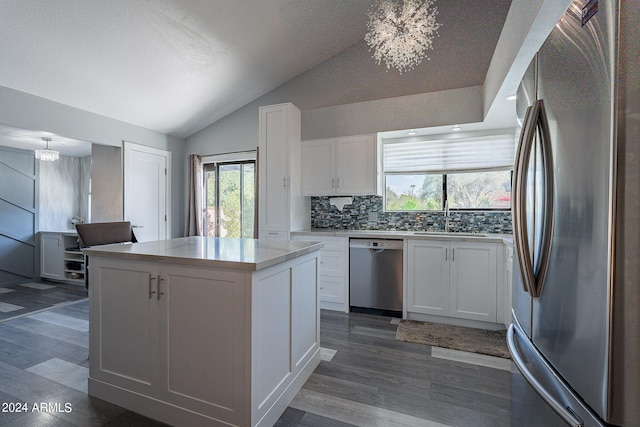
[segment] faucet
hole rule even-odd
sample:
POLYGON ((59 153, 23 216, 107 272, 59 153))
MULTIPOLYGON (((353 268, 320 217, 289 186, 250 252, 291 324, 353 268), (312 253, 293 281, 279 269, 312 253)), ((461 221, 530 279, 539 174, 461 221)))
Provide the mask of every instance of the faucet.
POLYGON ((448 233, 449 231, 449 207, 448 200, 445 200, 444 208, 445 222, 445 232, 448 233))

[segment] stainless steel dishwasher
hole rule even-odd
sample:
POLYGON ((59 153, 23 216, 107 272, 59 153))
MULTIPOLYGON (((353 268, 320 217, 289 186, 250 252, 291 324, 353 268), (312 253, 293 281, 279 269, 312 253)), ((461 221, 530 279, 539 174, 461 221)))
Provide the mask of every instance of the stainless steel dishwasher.
POLYGON ((402 295, 402 272, 403 244, 402 240, 372 239, 350 239, 349 247, 350 305, 352 311, 370 311, 382 314, 396 315, 402 311, 403 300, 402 295))

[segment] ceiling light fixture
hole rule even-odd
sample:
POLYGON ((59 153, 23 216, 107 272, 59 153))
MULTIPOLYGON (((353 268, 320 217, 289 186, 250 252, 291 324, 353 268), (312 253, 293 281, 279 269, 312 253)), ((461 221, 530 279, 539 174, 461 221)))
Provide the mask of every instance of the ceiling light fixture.
POLYGON ((517 99, 517 96, 514 94, 507 96, 506 100, 512 101, 517 99))
POLYGON ((436 0, 402 0, 402 4, 395 0, 380 0, 372 6, 368 13, 369 21, 367 25, 367 32, 364 39, 373 53, 373 57, 379 65, 383 60, 388 70, 392 67, 397 68, 401 74, 414 68, 421 63, 424 58, 429 59, 425 52, 433 48, 433 38, 439 35, 437 31, 442 24, 436 23, 437 7, 433 6, 436 0))
POLYGON ((417 134, 417 132, 413 129, 412 129, 406 133, 408 134, 406 135, 413 136, 417 134))
POLYGON ((52 138, 42 137, 42 140, 46 142, 46 149, 39 149, 35 150, 35 155, 36 159, 43 161, 56 161, 59 157, 59 152, 54 150, 49 149, 49 143, 52 138))
POLYGON ((452 129, 452 131, 460 131, 461 129, 461 127, 457 125, 455 125, 452 129))

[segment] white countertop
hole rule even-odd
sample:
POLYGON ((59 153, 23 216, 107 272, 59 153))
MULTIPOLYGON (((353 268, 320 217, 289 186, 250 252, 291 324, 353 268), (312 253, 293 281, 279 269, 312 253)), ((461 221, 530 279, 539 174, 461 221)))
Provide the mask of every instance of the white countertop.
POLYGON ((359 238, 418 239, 451 240, 467 240, 476 241, 512 243, 514 235, 510 234, 482 233, 445 232, 408 231, 396 230, 362 230, 340 229, 322 229, 311 229, 292 232, 293 235, 328 236, 359 238))
POLYGON ((84 249, 87 256, 97 255, 127 259, 212 267, 239 270, 256 271, 313 252, 322 248, 323 244, 300 241, 287 241, 225 238, 201 237, 184 237, 168 240, 127 244, 104 245, 84 249))
POLYGON ((73 229, 61 230, 57 231, 49 230, 43 230, 39 231, 39 233, 44 234, 53 234, 72 235, 74 236, 78 234, 75 228, 73 229))

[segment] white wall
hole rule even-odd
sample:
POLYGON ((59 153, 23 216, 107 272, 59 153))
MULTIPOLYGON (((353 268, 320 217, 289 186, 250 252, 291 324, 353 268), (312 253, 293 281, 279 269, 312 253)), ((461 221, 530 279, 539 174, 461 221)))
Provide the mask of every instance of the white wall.
POLYGON ((121 146, 124 140, 172 152, 172 204, 171 212, 172 222, 171 227, 173 238, 182 235, 184 220, 185 144, 183 140, 154 131, 41 98, 8 88, 0 86, 0 123, 18 128, 51 132, 62 136, 110 146, 121 146))
POLYGON ((87 184, 90 173, 90 157, 80 158, 61 155, 57 161, 51 162, 40 162, 40 172, 39 176, 40 192, 39 215, 39 231, 62 231, 72 229, 70 221, 72 217, 77 216, 87 220, 88 206, 87 196, 88 192, 87 184))

